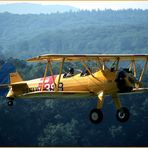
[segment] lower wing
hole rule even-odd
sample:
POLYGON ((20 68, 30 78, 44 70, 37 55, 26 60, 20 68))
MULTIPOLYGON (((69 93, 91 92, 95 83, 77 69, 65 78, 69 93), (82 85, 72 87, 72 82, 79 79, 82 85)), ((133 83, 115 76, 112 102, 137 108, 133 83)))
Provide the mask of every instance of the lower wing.
POLYGON ((71 99, 69 98, 74 98, 87 97, 85 98, 89 97, 94 96, 94 93, 87 91, 37 91, 33 92, 25 93, 23 94, 18 96, 18 98, 40 98, 38 97, 43 98, 49 99, 62 98, 66 98, 71 99))
POLYGON ((148 88, 134 88, 131 92, 119 93, 120 94, 126 94, 139 93, 143 93, 148 92, 148 88))
POLYGON ((132 92, 136 92, 139 93, 142 92, 140 93, 144 92, 148 92, 148 88, 134 88, 132 92))

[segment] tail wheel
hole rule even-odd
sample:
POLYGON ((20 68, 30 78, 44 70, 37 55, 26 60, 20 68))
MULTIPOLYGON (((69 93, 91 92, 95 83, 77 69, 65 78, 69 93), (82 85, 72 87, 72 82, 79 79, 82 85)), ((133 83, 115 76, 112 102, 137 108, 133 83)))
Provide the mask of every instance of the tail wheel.
POLYGON ((10 100, 7 102, 8 106, 13 106, 13 102, 14 101, 10 100))
POLYGON ((118 110, 117 111, 116 116, 118 121, 123 122, 129 121, 128 120, 130 116, 130 113, 128 109, 124 107, 123 107, 118 110))
POLYGON ((99 109, 94 109, 92 110, 91 110, 90 114, 89 118, 90 116, 90 121, 95 124, 96 124, 100 123, 103 119, 103 114, 101 110, 99 109))

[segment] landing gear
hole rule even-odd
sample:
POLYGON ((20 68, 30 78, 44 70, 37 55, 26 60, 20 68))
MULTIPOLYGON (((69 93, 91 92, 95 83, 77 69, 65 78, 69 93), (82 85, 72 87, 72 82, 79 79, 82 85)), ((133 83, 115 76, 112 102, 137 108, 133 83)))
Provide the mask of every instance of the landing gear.
MULTIPOLYGON (((98 97, 97 108, 96 108, 92 110, 91 111, 89 117, 91 122, 95 124, 96 124, 100 123, 103 119, 103 114, 101 110, 103 106, 104 100, 104 93, 102 92, 101 91, 98 95, 98 97)), ((120 100, 117 95, 116 93, 114 94, 112 94, 112 98, 114 102, 115 106, 117 110, 116 115, 116 117, 118 121, 123 123, 127 121, 128 121, 129 117, 130 117, 130 113, 128 109, 124 107, 122 107, 120 100)))
POLYGON ((130 113, 128 109, 126 107, 122 107, 120 100, 117 95, 118 94, 114 94, 113 96, 112 94, 112 98, 115 104, 117 110, 116 115, 116 117, 118 121, 123 123, 124 122, 128 121, 129 117, 130 117, 130 113))
POLYGON ((104 100, 104 92, 102 91, 98 93, 98 97, 97 108, 96 108, 92 110, 91 111, 89 117, 91 122, 95 124, 96 124, 100 123, 103 119, 103 114, 101 110, 103 106, 104 100))
POLYGON ((116 113, 116 117, 118 121, 123 122, 129 121, 128 120, 130 116, 130 113, 128 109, 124 107, 123 107, 119 109, 118 109, 116 113))
POLYGON ((8 100, 7 103, 8 106, 13 106, 13 102, 14 98, 12 98, 8 97, 7 100, 8 100))
POLYGON ((11 100, 10 99, 7 103, 8 106, 13 106, 13 101, 11 100))
POLYGON ((100 123, 103 119, 103 114, 101 110, 99 109, 94 109, 92 110, 91 110, 90 114, 89 118, 90 116, 90 121, 95 124, 96 124, 100 123))

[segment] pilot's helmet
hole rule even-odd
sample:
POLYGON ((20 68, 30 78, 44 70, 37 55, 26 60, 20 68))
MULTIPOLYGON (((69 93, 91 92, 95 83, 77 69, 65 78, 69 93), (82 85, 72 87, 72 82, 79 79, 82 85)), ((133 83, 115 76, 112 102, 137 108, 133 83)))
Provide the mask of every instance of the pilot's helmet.
POLYGON ((69 71, 71 74, 74 74, 74 68, 71 68, 70 66, 69 71))

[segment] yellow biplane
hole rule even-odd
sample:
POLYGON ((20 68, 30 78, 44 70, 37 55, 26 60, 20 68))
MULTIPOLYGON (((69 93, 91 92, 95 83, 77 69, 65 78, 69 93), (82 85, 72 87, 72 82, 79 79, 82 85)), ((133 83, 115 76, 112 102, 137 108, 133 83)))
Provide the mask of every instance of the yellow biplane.
MULTIPOLYGON (((13 100, 17 98, 31 98, 44 97, 49 99, 60 98, 81 98, 79 97, 88 98, 97 97, 97 103, 96 108, 92 109, 89 117, 92 123, 96 124, 101 122, 103 118, 103 114, 101 110, 103 106, 104 99, 107 94, 111 96, 117 110, 116 116, 118 121, 122 122, 126 122, 129 118, 130 114, 128 109, 126 107, 122 107, 121 103, 119 99, 118 94, 122 94, 146 92, 148 91, 148 88, 142 88, 141 82, 144 74, 146 70, 148 59, 148 55, 133 55, 129 54, 125 55, 117 54, 94 54, 80 55, 65 54, 61 55, 55 54, 46 54, 40 56, 34 57, 27 60, 29 62, 45 62, 46 66, 44 74, 44 77, 36 79, 26 81, 25 82, 17 72, 13 73, 10 73, 10 78, 9 91, 7 95, 8 103, 9 107, 13 105, 13 100), (85 70, 85 72, 80 72, 76 74, 75 73, 73 68, 70 68, 68 73, 63 73, 63 68, 65 62, 80 62, 85 70), (141 61, 141 64, 143 64, 143 68, 140 74, 137 79, 136 62, 141 61), (53 63, 59 63, 60 66, 58 75, 54 75, 53 70, 53 63), (92 71, 92 67, 90 68, 87 64, 88 61, 95 62, 97 65, 95 71, 92 71), (119 65, 125 62, 129 62, 128 67, 120 69, 119 65), (50 71, 51 76, 47 76, 48 71, 50 71), (112 63, 111 66, 108 66, 108 63, 112 63)), ((121 65, 124 66, 124 64, 121 65)))

